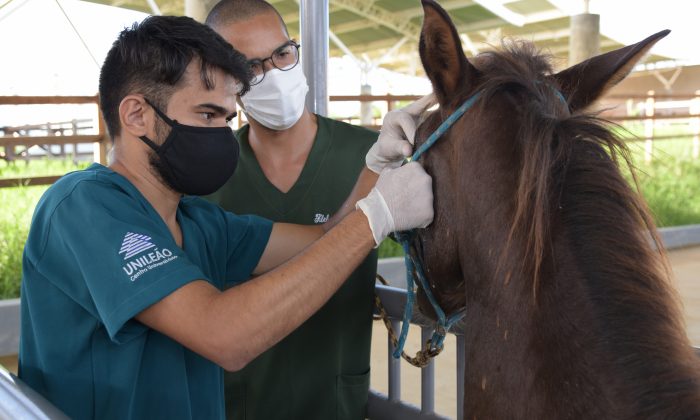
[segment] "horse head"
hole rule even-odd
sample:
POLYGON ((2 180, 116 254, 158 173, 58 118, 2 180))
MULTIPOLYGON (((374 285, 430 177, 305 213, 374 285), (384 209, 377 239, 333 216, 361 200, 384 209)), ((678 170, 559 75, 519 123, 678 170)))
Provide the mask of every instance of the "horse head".
MULTIPOLYGON (((554 239, 552 233, 560 222, 561 190, 571 156, 581 151, 573 142, 583 142, 588 133, 607 141, 587 153, 605 153, 605 147, 617 148, 616 140, 606 133, 607 128, 587 116, 582 112, 610 88, 623 79, 656 42, 670 31, 660 32, 636 44, 603 54, 557 73, 553 72, 549 58, 527 43, 513 42, 500 51, 485 52, 471 59, 465 57, 456 28, 446 12, 434 0, 423 0, 424 19, 419 48, 422 62, 440 107, 426 117, 416 133, 417 146, 469 98, 479 95, 475 103, 422 158, 421 162, 434 179, 435 215, 433 224, 420 232, 414 243, 425 265, 426 277, 445 313, 453 313, 464 307, 466 295, 473 302, 484 302, 483 296, 498 293, 495 289, 517 279, 522 290, 536 298, 538 280, 555 268, 546 260, 554 239), (563 135, 569 129, 574 135, 563 135)), ((421 292, 417 298, 422 311, 429 315, 435 313, 421 292)), ((517 304, 504 297, 499 304, 517 304)))

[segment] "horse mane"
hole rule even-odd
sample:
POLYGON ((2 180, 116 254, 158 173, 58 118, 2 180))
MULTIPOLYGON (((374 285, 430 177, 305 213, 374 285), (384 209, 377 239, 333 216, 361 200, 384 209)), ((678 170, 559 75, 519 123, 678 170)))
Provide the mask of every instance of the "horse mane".
MULTIPOLYGON (((628 148, 611 128, 611 123, 590 112, 570 110, 553 78, 549 57, 540 53, 528 42, 506 44, 502 51, 490 53, 477 67, 481 73, 482 111, 495 95, 505 93, 518 114, 520 130, 515 139, 520 155, 513 221, 503 256, 520 248, 524 278, 533 278, 532 291, 535 304, 542 279, 551 279, 556 271, 553 235, 564 235, 586 284, 584 288, 593 304, 602 329, 601 342, 618 361, 615 374, 632 387, 626 395, 634 395, 640 412, 655 412, 662 403, 652 396, 662 388, 679 396, 680 390, 698 390, 697 364, 686 336, 679 300, 670 283, 670 269, 650 212, 640 194, 628 148), (620 165, 629 168, 635 189, 625 179, 620 170, 620 165), (652 377, 664 379, 652 385, 654 392, 644 380, 652 377), (675 369, 670 369, 669 360, 679 361, 675 369)), ((694 394, 684 396, 696 401, 694 394)))
POLYGON ((488 57, 479 67, 484 79, 481 89, 485 104, 498 93, 507 92, 516 103, 521 122, 516 141, 522 153, 517 179, 517 191, 514 217, 506 250, 512 249, 516 237, 525 240, 524 272, 530 274, 533 279, 532 289, 535 299, 544 263, 554 250, 546 248, 551 242, 553 223, 558 223, 567 228, 588 231, 602 229, 601 243, 616 242, 622 237, 626 238, 629 254, 633 254, 629 260, 616 253, 613 266, 631 273, 646 272, 645 277, 666 278, 669 271, 654 222, 646 205, 638 193, 638 185, 629 150, 611 128, 614 124, 591 113, 570 111, 567 103, 552 79, 547 77, 552 74, 551 57, 538 51, 531 43, 521 41, 504 43, 501 51, 485 53, 488 57), (628 168, 635 190, 626 182, 620 171, 621 167, 628 168), (644 250, 645 258, 640 258, 639 251, 644 250), (652 245, 656 246, 657 252, 652 251, 652 245))

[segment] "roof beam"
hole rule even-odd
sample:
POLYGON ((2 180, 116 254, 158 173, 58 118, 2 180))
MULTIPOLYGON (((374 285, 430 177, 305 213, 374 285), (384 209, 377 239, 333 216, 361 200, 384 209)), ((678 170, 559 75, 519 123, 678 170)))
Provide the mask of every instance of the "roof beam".
POLYGON ((523 15, 512 11, 505 6, 505 2, 502 0, 473 0, 479 5, 508 23, 515 26, 522 27, 525 23, 525 19, 523 15))
MULTIPOLYGON (((440 2, 440 6, 447 11, 453 10, 455 9, 464 8, 475 5, 475 2, 472 0, 445 0, 440 2)), ((414 8, 406 9, 397 13, 397 15, 401 15, 402 18, 407 19, 412 19, 418 17, 423 16, 424 12, 423 7, 416 7, 414 8)))
POLYGON ((373 0, 330 0, 331 4, 356 14, 370 21, 388 28, 402 35, 411 39, 418 39, 421 29, 421 27, 412 23, 408 20, 396 14, 379 7, 375 6, 373 0))
MULTIPOLYGON (((344 23, 333 26, 335 34, 341 34, 375 27, 379 24, 376 22, 371 22, 363 19, 359 19, 354 21, 344 23)), ((398 16, 400 21, 408 21, 412 19, 423 15, 423 11, 422 7, 416 7, 394 13, 395 16, 398 16)), ((472 0, 449 0, 439 3, 447 11, 470 6, 474 4, 472 0)))

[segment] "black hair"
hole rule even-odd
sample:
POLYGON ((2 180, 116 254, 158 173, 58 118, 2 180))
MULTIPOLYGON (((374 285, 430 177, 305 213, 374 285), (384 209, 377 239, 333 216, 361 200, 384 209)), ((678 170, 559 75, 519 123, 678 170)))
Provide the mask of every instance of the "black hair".
POLYGON ((120 134, 119 105, 125 96, 136 93, 142 94, 161 109, 165 110, 168 101, 177 88, 189 64, 195 59, 201 63, 201 79, 208 90, 214 88, 211 72, 215 67, 236 79, 240 86, 239 93, 243 94, 249 90, 252 74, 246 60, 245 56, 236 50, 212 29, 188 17, 180 16, 151 16, 129 28, 124 29, 113 44, 105 59, 101 69, 99 84, 100 107, 109 132, 113 139, 120 134))
POLYGON ((214 27, 240 21, 245 20, 263 13, 273 12, 277 16, 286 34, 288 35, 288 31, 285 23, 278 11, 269 3, 264 0, 220 0, 212 9, 209 13, 205 21, 207 25, 214 27))

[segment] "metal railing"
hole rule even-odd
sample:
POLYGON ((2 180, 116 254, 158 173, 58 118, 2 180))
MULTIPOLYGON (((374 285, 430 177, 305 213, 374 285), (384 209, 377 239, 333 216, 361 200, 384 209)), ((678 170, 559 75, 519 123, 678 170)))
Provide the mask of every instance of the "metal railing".
MULTIPOLYGON (((401 359, 395 359, 392 354, 395 348, 389 335, 387 340, 388 374, 388 395, 384 395, 371 389, 368 401, 368 415, 369 419, 394 420, 444 420, 448 418, 435 413, 435 361, 433 360, 425 367, 421 369, 421 407, 419 408, 401 400, 401 359)), ((406 291, 395 287, 380 285, 376 285, 375 289, 380 298, 391 321, 394 331, 400 331, 400 322, 406 302, 406 291)), ((464 338, 459 327, 449 333, 456 334, 457 344, 456 360, 457 364, 457 377, 455 386, 457 403, 457 418, 462 418, 463 404, 464 370, 464 355, 465 345, 464 338)), ((432 324, 415 312, 410 323, 421 327, 421 340, 423 347, 432 334, 432 324)))
POLYGON ((46 420, 62 420, 69 418, 47 400, 24 383, 14 375, 0 365, 0 419, 46 420))

